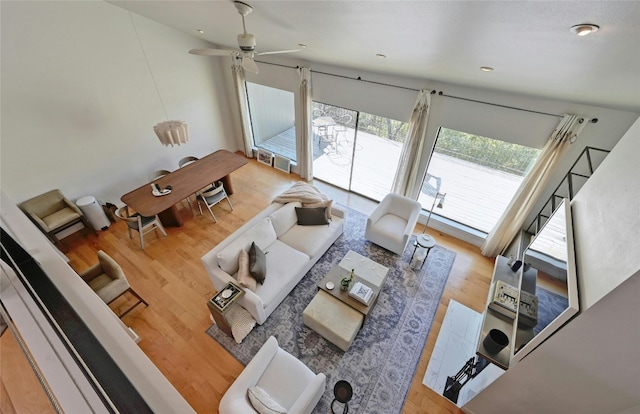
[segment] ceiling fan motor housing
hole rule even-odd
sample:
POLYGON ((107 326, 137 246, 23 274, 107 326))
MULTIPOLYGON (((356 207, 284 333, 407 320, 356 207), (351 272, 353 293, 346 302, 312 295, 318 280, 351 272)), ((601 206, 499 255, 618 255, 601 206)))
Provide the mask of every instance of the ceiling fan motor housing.
POLYGON ((242 51, 253 51, 255 50, 256 42, 254 35, 252 34, 244 33, 246 34, 240 34, 237 36, 237 40, 239 47, 242 51))

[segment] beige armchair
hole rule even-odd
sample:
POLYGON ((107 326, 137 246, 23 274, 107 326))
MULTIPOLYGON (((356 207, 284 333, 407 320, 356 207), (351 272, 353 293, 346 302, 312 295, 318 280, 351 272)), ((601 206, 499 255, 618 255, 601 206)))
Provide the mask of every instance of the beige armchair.
POLYGON ((95 230, 88 222, 79 208, 62 194, 60 190, 56 189, 30 199, 20 204, 20 207, 27 215, 47 236, 51 241, 59 247, 62 247, 61 243, 55 234, 76 224, 81 223, 94 234, 97 234, 95 230))
POLYGON ((79 275, 98 295, 108 305, 124 293, 129 292, 138 299, 136 303, 129 307, 128 309, 118 316, 122 317, 135 308, 138 304, 143 303, 146 307, 149 304, 137 294, 131 287, 122 269, 118 263, 104 252, 101 250, 97 253, 99 262, 95 265, 79 275))

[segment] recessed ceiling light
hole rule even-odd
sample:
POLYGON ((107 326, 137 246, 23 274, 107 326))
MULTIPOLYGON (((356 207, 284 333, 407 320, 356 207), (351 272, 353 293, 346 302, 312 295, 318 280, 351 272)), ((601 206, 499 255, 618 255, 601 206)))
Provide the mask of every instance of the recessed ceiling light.
POLYGON ((200 29, 197 29, 198 32, 202 34, 204 34, 204 31, 200 29))
POLYGON ((301 48, 307 48, 307 45, 305 44, 300 43, 297 45, 301 48))
POLYGON ((377 57, 381 59, 385 59, 387 56, 383 54, 378 54, 380 53, 376 54, 376 58, 377 57))
POLYGON ((580 25, 571 26, 570 31, 578 35, 579 36, 585 36, 589 34, 594 33, 599 30, 599 26, 592 24, 578 24, 580 25))
POLYGON ((480 67, 481 70, 485 72, 490 72, 494 70, 492 67, 484 66, 480 67))

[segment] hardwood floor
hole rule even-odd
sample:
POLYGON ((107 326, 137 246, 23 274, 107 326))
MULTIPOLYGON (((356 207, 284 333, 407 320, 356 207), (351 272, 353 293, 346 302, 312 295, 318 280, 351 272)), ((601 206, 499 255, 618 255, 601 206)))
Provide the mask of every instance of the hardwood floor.
MULTIPOLYGON (((185 224, 179 228, 167 228, 168 238, 150 232, 145 238, 145 251, 141 250, 136 237, 129 239, 125 224, 121 222, 114 223, 108 230, 69 241, 67 254, 72 267, 79 273, 95 263, 97 250, 104 250, 121 264, 133 288, 149 303, 148 307, 140 305, 122 319, 142 338, 138 344, 198 413, 215 413, 222 395, 244 367, 204 332, 212 324, 206 302, 215 292, 199 258, 245 222, 267 206, 274 197, 300 179, 297 175, 284 173, 251 160, 248 164, 232 174, 235 193, 230 197, 235 211, 230 211, 224 202, 213 207, 219 223, 215 224, 208 214, 200 215, 195 207, 193 213, 184 202, 178 207, 185 224)), ((477 311, 481 311, 485 304, 494 261, 481 256, 478 248, 448 236, 431 232, 439 244, 456 252, 457 256, 412 384, 403 413, 462 413, 454 404, 422 385, 422 380, 449 301, 453 299, 477 311)), ((376 205, 369 201, 316 183, 336 201, 367 213, 376 205)), ((117 311, 135 299, 126 297, 119 299, 110 306, 117 311)))

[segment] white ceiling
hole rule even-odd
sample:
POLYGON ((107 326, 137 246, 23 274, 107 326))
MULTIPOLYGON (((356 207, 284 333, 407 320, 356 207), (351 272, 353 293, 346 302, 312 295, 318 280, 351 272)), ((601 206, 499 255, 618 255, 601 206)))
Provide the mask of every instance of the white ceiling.
MULTIPOLYGON (((497 90, 586 104, 640 112, 640 1, 345 1, 287 1, 249 0, 254 9, 247 17, 247 30, 257 37, 257 51, 296 49, 300 42, 309 46, 294 55, 303 60, 375 72, 497 90), (569 31, 569 27, 581 23, 590 23, 600 25, 599 32, 580 38, 569 31), (490 66, 496 70, 488 73, 480 71, 480 66, 490 66), (376 58, 377 53, 385 54, 387 59, 376 58)), ((227 48, 236 48, 236 35, 242 32, 241 18, 231 0, 182 1, 108 1, 138 14, 227 48)))

